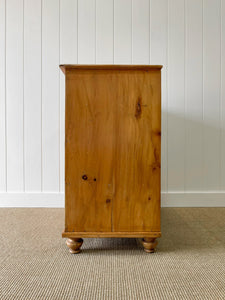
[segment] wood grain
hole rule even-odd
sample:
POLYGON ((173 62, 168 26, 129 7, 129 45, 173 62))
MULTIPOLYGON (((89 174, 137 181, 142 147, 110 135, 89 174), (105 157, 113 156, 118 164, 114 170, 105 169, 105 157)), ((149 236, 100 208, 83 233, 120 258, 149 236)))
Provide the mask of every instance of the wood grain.
POLYGON ((147 253, 154 253, 155 251, 155 249, 158 243, 155 238, 151 238, 145 237, 146 238, 142 239, 142 243, 144 248, 144 251, 147 253))
POLYGON ((121 237, 132 238, 142 238, 144 235, 146 239, 147 238, 156 238, 161 237, 161 233, 160 231, 154 232, 132 232, 126 231, 128 232, 67 232, 63 231, 62 233, 62 237, 67 238, 92 238, 90 237, 95 238, 93 237, 100 238, 113 238, 118 237, 123 238, 121 237))
POLYGON ((66 242, 66 244, 68 247, 71 254, 77 254, 81 252, 80 248, 82 245, 83 244, 83 240, 80 238, 68 238, 66 242))
POLYGON ((102 72, 78 71, 68 70, 66 77, 66 157, 65 165, 66 171, 66 229, 69 231, 111 231, 111 217, 113 192, 113 173, 114 165, 113 156, 114 154, 113 147, 115 135, 114 130, 114 114, 115 105, 113 97, 113 91, 115 86, 109 74, 102 72))
POLYGON ((113 204, 113 231, 156 231, 160 230, 160 161, 161 119, 160 84, 160 72, 156 70, 152 70, 149 72, 143 72, 137 71, 127 72, 126 76, 123 75, 118 78, 115 89, 115 95, 117 100, 115 118, 115 156, 114 160, 115 180, 115 192, 113 204))
POLYGON ((72 67, 68 65, 62 67, 66 75, 66 130, 65 151, 66 155, 65 162, 66 184, 65 191, 66 195, 65 206, 66 217, 64 237, 74 238, 95 236, 110 237, 122 236, 137 237, 148 237, 155 238, 160 236, 160 153, 161 127, 161 77, 160 66, 112 66, 92 66, 72 67))
POLYGON ((64 74, 65 74, 67 69, 68 71, 77 70, 118 70, 116 71, 123 70, 137 70, 148 71, 152 70, 157 69, 161 70, 162 66, 163 65, 107 65, 109 64, 103 65, 93 65, 95 64, 89 65, 81 65, 77 64, 73 65, 66 64, 68 65, 60 65, 60 67, 64 74))

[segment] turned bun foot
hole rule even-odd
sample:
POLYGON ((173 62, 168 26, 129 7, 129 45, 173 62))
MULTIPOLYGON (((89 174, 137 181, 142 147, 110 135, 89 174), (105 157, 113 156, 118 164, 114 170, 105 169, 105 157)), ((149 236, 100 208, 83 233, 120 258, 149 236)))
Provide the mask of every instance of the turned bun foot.
POLYGON ((83 239, 79 238, 68 238, 66 241, 66 245, 67 245, 71 254, 76 254, 81 252, 80 248, 83 243, 83 239))
POLYGON ((155 251, 155 249, 158 243, 156 240, 156 238, 144 238, 143 237, 142 242, 144 249, 144 251, 148 253, 154 253, 155 251))

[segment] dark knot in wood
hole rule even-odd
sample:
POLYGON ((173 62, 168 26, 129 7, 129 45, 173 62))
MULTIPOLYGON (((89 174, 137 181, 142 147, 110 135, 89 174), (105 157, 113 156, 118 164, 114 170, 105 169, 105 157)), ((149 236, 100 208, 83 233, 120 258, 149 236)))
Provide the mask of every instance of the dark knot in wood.
POLYGON ((138 99, 136 105, 136 110, 135 115, 136 119, 139 119, 141 116, 142 110, 141 97, 138 97, 138 99))

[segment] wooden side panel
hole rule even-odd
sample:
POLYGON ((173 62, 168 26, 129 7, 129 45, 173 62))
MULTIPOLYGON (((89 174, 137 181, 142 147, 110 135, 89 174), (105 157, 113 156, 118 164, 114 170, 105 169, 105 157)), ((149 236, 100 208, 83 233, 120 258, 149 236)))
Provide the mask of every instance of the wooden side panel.
POLYGON ((116 129, 115 142, 115 194, 113 204, 113 231, 160 231, 160 159, 161 151, 160 147, 161 131, 161 86, 161 78, 160 71, 153 71, 149 72, 131 72, 118 78, 115 98, 117 99, 115 122, 116 129))
POLYGON ((160 86, 161 82, 160 70, 143 71, 137 70, 66 70, 66 225, 65 232, 107 232, 130 231, 134 232, 147 231, 160 231, 160 154, 161 120, 160 86))
POLYGON ((66 157, 65 164, 66 180, 65 184, 66 208, 66 225, 65 231, 111 231, 111 213, 113 186, 113 140, 114 112, 115 100, 112 96, 115 88, 115 84, 108 73, 103 71, 82 71, 67 71, 66 78, 66 134, 65 147, 66 157))

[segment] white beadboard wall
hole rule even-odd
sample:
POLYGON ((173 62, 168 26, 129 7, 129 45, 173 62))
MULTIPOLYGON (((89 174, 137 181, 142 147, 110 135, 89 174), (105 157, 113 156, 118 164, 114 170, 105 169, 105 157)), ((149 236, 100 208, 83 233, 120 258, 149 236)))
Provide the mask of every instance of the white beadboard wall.
POLYGON ((162 206, 225 206, 225 0, 0 0, 0 207, 36 206, 47 207, 62 207, 64 203, 64 133, 65 89, 64 76, 59 69, 59 64, 162 64, 162 202, 162 206))

